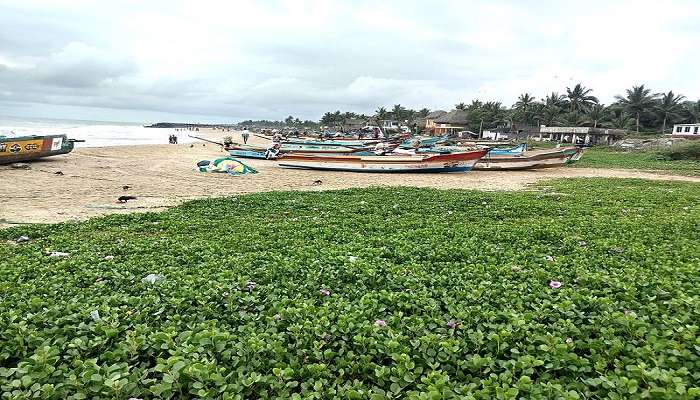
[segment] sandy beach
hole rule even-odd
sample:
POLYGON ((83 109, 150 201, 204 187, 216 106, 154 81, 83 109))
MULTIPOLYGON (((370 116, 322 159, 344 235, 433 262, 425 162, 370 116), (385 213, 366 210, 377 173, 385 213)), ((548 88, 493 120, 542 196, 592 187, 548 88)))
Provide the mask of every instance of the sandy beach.
MULTIPOLYGON (((292 170, 278 167, 276 162, 264 160, 243 160, 249 165, 257 169, 260 173, 241 176, 197 172, 194 167, 197 161, 228 155, 219 146, 208 143, 197 144, 120 146, 76 149, 70 154, 33 162, 28 170, 0 166, 0 228, 25 223, 49 223, 84 219, 103 214, 157 211, 194 199, 234 195, 253 192, 284 190, 324 190, 376 186, 410 186, 446 189, 521 190, 538 181, 559 178, 590 177, 613 177, 692 181, 700 183, 700 178, 631 170, 568 168, 507 172, 477 171, 455 174, 370 174, 292 170), (117 200, 122 195, 134 195, 138 199, 121 205, 117 200)), ((202 136, 220 140, 226 132, 198 132, 202 136)), ((251 136, 252 142, 264 144, 264 140, 251 136)), ((240 140, 240 134, 234 134, 234 140, 240 140)))

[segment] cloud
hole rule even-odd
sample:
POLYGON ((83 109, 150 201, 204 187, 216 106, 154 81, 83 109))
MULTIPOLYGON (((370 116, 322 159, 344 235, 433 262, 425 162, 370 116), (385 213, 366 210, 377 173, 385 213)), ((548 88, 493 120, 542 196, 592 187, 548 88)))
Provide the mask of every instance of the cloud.
POLYGON ((528 92, 539 98, 579 82, 594 89, 594 94, 607 103, 631 85, 645 83, 657 91, 672 89, 691 98, 700 98, 700 76, 694 71, 700 57, 694 50, 696 38, 700 36, 700 9, 691 1, 658 2, 625 0, 610 2, 599 0, 582 3, 547 1, 466 0, 461 2, 373 1, 240 0, 225 2, 209 0, 94 2, 85 0, 33 1, 9 1, 0 4, 0 114, 15 112, 19 103, 31 104, 32 112, 68 110, 78 119, 81 108, 92 117, 101 109, 113 119, 123 115, 200 115, 206 119, 282 118, 290 114, 303 118, 318 119, 325 111, 339 109, 370 113, 378 107, 400 103, 406 106, 448 109, 457 102, 481 99, 512 104, 520 93, 528 92))

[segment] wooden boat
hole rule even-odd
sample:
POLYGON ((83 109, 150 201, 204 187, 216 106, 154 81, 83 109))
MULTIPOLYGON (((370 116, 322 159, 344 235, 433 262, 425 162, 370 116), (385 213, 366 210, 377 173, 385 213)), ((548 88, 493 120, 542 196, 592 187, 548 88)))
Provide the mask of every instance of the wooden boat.
POLYGON ((488 152, 487 148, 468 152, 445 154, 426 154, 412 155, 390 154, 378 156, 362 155, 339 155, 327 156, 308 154, 285 154, 280 158, 279 166, 286 168, 355 172, 373 172, 377 173, 408 172, 433 173, 442 172, 461 172, 468 171, 488 152))
POLYGON ((558 167, 575 162, 580 159, 583 153, 582 149, 574 147, 563 148, 534 151, 526 151, 520 154, 507 155, 509 154, 497 155, 488 154, 484 157, 475 165, 473 169, 478 170, 519 170, 534 169, 558 167))
POLYGON ((13 137, 0 136, 0 164, 7 164, 26 161, 63 154, 67 154, 73 150, 75 140, 68 139, 66 135, 48 135, 42 136, 33 135, 29 136, 13 137))
POLYGON ((366 146, 349 146, 338 144, 320 144, 323 142, 315 143, 306 143, 302 144, 294 143, 282 142, 281 149, 282 153, 292 152, 315 153, 338 154, 347 154, 356 152, 369 150, 372 147, 366 146))
POLYGON ((225 150, 233 157, 247 158, 260 159, 265 159, 269 158, 266 156, 267 150, 265 147, 242 144, 243 145, 234 143, 224 147, 225 150))
POLYGON ((286 139, 282 141, 283 145, 289 144, 302 145, 334 146, 357 147, 366 147, 377 144, 381 140, 370 139, 372 140, 358 139, 344 139, 340 140, 336 139, 321 140, 317 139, 286 139))
MULTIPOLYGON (((280 153, 296 153, 301 152, 307 154, 348 154, 370 150, 368 147, 350 147, 335 145, 315 145, 311 144, 305 145, 283 143, 280 148, 280 153)), ((234 143, 223 147, 233 157, 261 159, 278 158, 276 157, 268 157, 267 148, 262 146, 244 145, 234 143)))

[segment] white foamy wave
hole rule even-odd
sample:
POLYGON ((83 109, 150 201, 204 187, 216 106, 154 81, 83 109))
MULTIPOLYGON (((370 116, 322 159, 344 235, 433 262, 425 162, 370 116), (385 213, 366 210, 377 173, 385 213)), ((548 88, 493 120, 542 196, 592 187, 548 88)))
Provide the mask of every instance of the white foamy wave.
POLYGON ((188 134, 196 134, 196 132, 181 131, 165 128, 145 128, 138 124, 89 121, 56 120, 44 119, 13 119, 0 117, 0 135, 13 136, 59 134, 65 134, 71 139, 85 140, 85 143, 76 143, 77 147, 95 147, 150 144, 167 144, 170 135, 175 134, 178 138, 178 143, 190 143, 197 140, 188 137, 188 134))

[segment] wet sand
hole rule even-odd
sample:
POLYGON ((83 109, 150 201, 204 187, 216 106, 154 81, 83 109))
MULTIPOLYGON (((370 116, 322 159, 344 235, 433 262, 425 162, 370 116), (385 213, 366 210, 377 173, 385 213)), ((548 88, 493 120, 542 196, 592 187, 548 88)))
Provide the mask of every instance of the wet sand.
MULTIPOLYGON (((225 174, 201 173, 195 170, 196 161, 211 159, 228 155, 218 146, 213 144, 198 144, 124 146, 77 149, 70 154, 33 162, 29 170, 13 169, 8 166, 0 166, 0 228, 26 223, 49 223, 83 219, 105 214, 156 211, 171 207, 191 199, 226 196, 252 192, 290 190, 326 190, 359 187, 382 186, 410 186, 446 189, 521 190, 538 181, 559 178, 592 177, 617 177, 700 182, 700 178, 631 170, 597 169, 563 167, 554 169, 504 172, 480 171, 452 174, 370 174, 296 170, 279 168, 275 161, 259 160, 242 160, 260 173, 240 176, 229 176, 225 174), (136 195, 137 199, 121 205, 117 200, 122 195, 136 195)), ((218 138, 232 134, 218 132, 200 132, 210 138, 218 138)), ((254 143, 264 143, 262 139, 251 137, 254 143)), ((240 134, 234 134, 234 140, 240 141, 240 134)))

